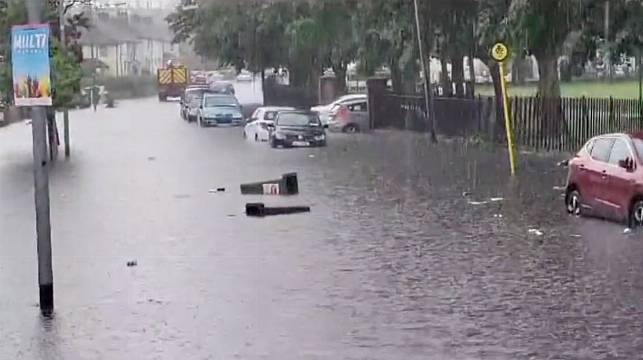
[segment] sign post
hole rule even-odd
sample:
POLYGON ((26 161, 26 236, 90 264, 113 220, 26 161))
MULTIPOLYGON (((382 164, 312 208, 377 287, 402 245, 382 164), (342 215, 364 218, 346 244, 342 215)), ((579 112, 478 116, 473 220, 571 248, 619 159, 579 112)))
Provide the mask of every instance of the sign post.
POLYGON ((40 19, 39 8, 35 2, 28 2, 30 25, 12 26, 12 66, 14 101, 16 106, 26 107, 31 106, 33 148, 34 166, 34 192, 36 212, 36 222, 38 265, 39 296, 41 313, 47 315, 52 314, 54 304, 50 217, 48 163, 45 107, 52 104, 49 51, 50 30, 48 24, 38 24, 40 19))
POLYGON ((507 89, 507 84, 505 76, 505 65, 510 53, 508 47, 502 43, 496 43, 491 50, 491 57, 498 62, 503 100, 503 107, 505 122, 506 133, 510 164, 511 173, 512 177, 516 175, 517 157, 513 127, 513 122, 511 118, 511 113, 509 107, 509 101, 507 89))

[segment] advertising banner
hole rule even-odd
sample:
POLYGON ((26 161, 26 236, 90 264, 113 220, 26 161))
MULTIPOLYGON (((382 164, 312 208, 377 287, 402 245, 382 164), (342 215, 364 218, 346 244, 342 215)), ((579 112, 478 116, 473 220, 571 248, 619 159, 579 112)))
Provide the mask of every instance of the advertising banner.
POLYGON ((13 87, 15 106, 51 106, 52 102, 49 49, 50 31, 48 24, 29 24, 31 25, 12 26, 12 59, 13 87))

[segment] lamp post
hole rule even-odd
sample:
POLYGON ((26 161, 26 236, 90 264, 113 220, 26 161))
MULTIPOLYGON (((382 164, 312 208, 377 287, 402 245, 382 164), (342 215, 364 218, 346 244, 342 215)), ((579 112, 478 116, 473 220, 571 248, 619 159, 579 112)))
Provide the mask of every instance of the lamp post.
POLYGON ((427 65, 423 47, 419 14, 418 4, 417 0, 414 0, 414 6, 416 29, 418 45, 421 67, 424 74, 424 83, 426 114, 428 119, 430 119, 430 125, 431 139, 433 142, 437 142, 436 129, 436 122, 434 109, 433 94, 431 90, 431 61, 430 57, 427 65))

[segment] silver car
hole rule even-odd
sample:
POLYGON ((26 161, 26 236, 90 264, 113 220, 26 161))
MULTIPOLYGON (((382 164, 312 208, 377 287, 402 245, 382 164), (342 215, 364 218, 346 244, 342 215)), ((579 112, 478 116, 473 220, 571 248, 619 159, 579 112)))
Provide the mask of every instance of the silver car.
POLYGON ((349 133, 353 133, 367 131, 370 129, 370 124, 368 110, 368 103, 365 99, 360 101, 359 99, 335 105, 331 111, 329 117, 329 129, 333 131, 339 131, 349 133))
POLYGON ((311 110, 318 113, 321 121, 323 125, 329 124, 331 113, 335 110, 338 105, 350 103, 354 101, 367 101, 367 94, 351 94, 340 97, 331 103, 327 105, 323 105, 312 107, 311 110))

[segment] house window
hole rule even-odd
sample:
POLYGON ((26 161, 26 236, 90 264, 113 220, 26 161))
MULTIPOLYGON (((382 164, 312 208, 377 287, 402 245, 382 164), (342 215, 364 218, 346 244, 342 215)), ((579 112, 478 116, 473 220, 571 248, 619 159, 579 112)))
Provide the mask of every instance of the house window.
POLYGON ((104 58, 108 56, 108 47, 106 46, 100 46, 99 49, 99 57, 104 58))

